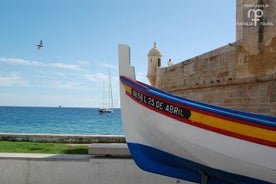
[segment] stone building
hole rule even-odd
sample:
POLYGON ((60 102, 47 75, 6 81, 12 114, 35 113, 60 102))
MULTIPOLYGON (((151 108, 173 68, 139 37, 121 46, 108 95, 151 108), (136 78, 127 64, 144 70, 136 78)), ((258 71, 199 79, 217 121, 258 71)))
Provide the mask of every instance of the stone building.
POLYGON ((162 57, 161 53, 158 48, 157 50, 156 43, 154 43, 154 47, 149 51, 148 56, 148 72, 147 77, 151 83, 152 86, 154 86, 156 85, 156 81, 157 69, 158 68, 161 66, 161 57, 162 57))
POLYGON ((167 67, 161 68, 161 52, 157 49, 155 44, 153 49, 151 49, 148 55, 148 73, 147 77, 152 85, 171 93, 191 99, 207 103, 234 109, 261 114, 276 116, 276 10, 276 0, 237 0, 236 5, 236 42, 232 43, 195 57, 167 67))

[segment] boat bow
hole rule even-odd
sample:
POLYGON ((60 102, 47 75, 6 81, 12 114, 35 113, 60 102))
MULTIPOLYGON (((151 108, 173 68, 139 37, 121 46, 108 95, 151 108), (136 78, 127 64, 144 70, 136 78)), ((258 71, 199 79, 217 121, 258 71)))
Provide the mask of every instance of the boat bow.
POLYGON ((170 94, 135 80, 135 74, 134 69, 130 64, 130 48, 125 45, 119 45, 119 52, 120 82, 120 89, 122 120, 127 142, 131 153, 138 166, 147 171, 199 183, 204 179, 208 183, 276 183, 276 118, 272 117, 248 113, 214 106, 190 100, 170 94))

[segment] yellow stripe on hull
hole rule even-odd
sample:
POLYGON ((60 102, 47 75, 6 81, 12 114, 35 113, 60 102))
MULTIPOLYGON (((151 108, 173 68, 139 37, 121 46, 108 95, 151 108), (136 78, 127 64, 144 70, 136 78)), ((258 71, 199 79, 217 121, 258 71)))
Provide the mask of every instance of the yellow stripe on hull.
POLYGON ((247 136, 265 140, 269 141, 276 142, 276 132, 272 130, 266 129, 260 127, 252 126, 236 122, 223 119, 208 115, 192 111, 191 116, 189 119, 196 122, 212 127, 220 129, 224 131, 227 131, 232 132, 237 134, 241 134, 247 136))

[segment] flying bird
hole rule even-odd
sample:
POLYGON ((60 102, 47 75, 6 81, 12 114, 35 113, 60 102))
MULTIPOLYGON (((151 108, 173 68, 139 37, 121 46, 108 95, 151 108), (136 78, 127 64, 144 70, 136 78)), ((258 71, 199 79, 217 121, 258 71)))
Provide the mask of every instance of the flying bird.
POLYGON ((38 50, 43 47, 43 41, 41 39, 40 42, 37 46, 36 44, 38 50))

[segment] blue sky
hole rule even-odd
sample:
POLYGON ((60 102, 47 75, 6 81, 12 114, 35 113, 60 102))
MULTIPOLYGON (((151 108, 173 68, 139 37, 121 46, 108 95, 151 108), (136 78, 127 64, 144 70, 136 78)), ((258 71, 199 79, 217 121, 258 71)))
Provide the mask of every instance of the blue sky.
POLYGON ((198 0, 106 0, 19 0, 1 0, 0 5, 0 106, 45 106, 98 107, 102 106, 103 81, 108 82, 108 74, 110 70, 112 82, 112 88, 115 106, 119 107, 118 54, 118 44, 122 43, 130 46, 132 63, 136 70, 137 79, 147 83, 147 54, 155 41, 163 56, 161 66, 166 66, 168 59, 172 59, 175 64, 235 41, 236 17, 236 0, 210 0, 206 1, 198 0), (44 45, 43 49, 37 50, 36 45, 43 39, 44 45))

